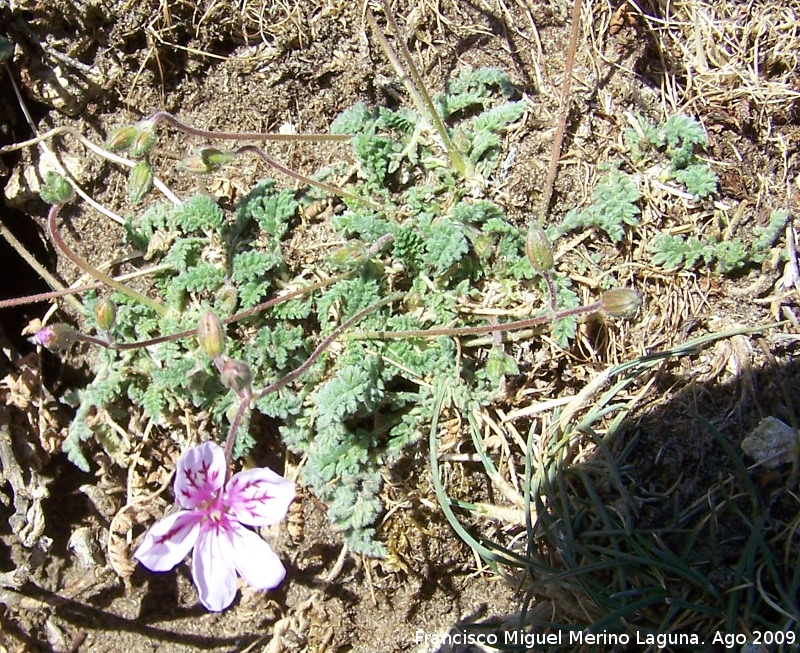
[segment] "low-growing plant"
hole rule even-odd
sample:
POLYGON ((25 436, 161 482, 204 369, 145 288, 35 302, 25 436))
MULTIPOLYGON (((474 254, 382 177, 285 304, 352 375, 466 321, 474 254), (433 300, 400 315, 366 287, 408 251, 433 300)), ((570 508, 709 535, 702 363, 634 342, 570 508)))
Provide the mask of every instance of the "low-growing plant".
POLYGON ((558 232, 562 234, 581 229, 597 227, 603 230, 614 243, 622 241, 628 227, 638 226, 641 210, 638 204, 641 198, 641 193, 635 180, 631 176, 613 168, 598 184, 593 191, 591 204, 583 209, 571 208, 558 227, 558 232))
MULTIPOLYGON (((299 135, 292 138, 349 142, 358 166, 356 180, 346 189, 330 183, 335 164, 309 179, 292 172, 253 144, 230 150, 202 146, 182 161, 183 170, 199 174, 217 170, 239 156, 255 155, 304 184, 298 191, 279 187, 273 179, 260 182, 228 214, 206 195, 152 203, 125 223, 127 245, 147 254, 151 286, 147 294, 101 272, 70 250, 60 235, 59 218, 69 200, 70 183, 54 175, 43 192, 52 207, 48 221, 52 240, 62 254, 111 290, 113 294, 89 292, 84 299, 85 328, 74 331, 55 324, 36 338, 55 349, 79 340, 101 347, 93 361, 93 381, 70 397, 76 412, 62 448, 73 463, 88 471, 87 443, 98 441, 113 457, 128 446, 122 433, 133 408, 180 440, 180 422, 187 411, 231 431, 227 454, 237 458, 251 450, 258 436, 250 422, 250 408, 278 424, 285 445, 304 460, 300 477, 328 507, 328 516, 353 551, 375 556, 385 553, 375 534, 383 469, 423 434, 432 417, 434 378, 459 377, 469 390, 469 404, 490 402, 503 375, 517 373, 515 361, 504 352, 502 332, 555 324, 554 337, 564 346, 575 333, 577 317, 597 312, 628 315, 639 303, 632 290, 583 307, 563 276, 553 270, 552 252, 543 232, 526 255, 526 234, 511 223, 486 189, 500 159, 504 129, 522 118, 527 106, 506 74, 486 68, 463 70, 434 98, 422 89, 416 109, 354 106, 334 121, 330 135, 299 135), (287 255, 287 243, 299 220, 299 209, 332 195, 338 198, 330 237, 346 242, 310 267, 287 255), (542 301, 529 318, 492 325, 464 310, 491 288, 499 306, 520 304, 520 290, 542 301), (210 311, 226 328, 224 355, 195 344, 194 333, 210 311), (464 351, 454 339, 493 335, 488 343, 464 351), (107 319, 109 300, 114 307, 114 320, 107 319)), ((153 188, 165 192, 150 163, 162 122, 196 137, 232 140, 285 140, 289 137, 205 132, 163 112, 110 133, 105 148, 134 160, 118 159, 130 167, 129 200, 133 206, 145 201, 153 188)))
POLYGON ((777 210, 771 213, 768 224, 764 227, 755 227, 752 242, 747 246, 740 237, 727 240, 702 239, 695 236, 684 237, 677 235, 663 234, 656 237, 650 248, 653 253, 653 264, 661 266, 668 270, 691 269, 700 264, 712 265, 718 273, 730 273, 751 264, 760 264, 768 257, 770 248, 774 245, 789 219, 789 211, 777 210))
POLYGON ((689 116, 679 114, 670 117, 664 122, 657 125, 650 124, 639 115, 635 127, 625 131, 625 141, 633 161, 638 164, 643 164, 658 158, 662 155, 666 157, 668 164, 662 171, 663 181, 675 180, 687 190, 696 200, 707 197, 717 190, 717 176, 709 166, 698 158, 697 150, 706 148, 708 143, 706 134, 702 126, 689 116))
MULTIPOLYGON (((639 224, 643 199, 641 186, 645 177, 656 174, 659 182, 676 182, 679 190, 688 194, 696 203, 717 191, 717 176, 708 164, 698 159, 697 150, 708 146, 705 131, 696 121, 685 115, 677 115, 656 126, 638 116, 634 127, 625 131, 625 142, 630 154, 630 162, 636 168, 626 173, 620 162, 611 166, 592 191, 591 201, 586 207, 570 209, 558 225, 548 230, 553 240, 565 234, 586 229, 600 229, 615 244, 621 243, 627 234, 639 224)), ((771 212, 768 225, 753 227, 750 242, 738 237, 726 239, 693 235, 687 236, 664 233, 657 235, 646 249, 653 254, 652 263, 667 270, 690 269, 702 264, 721 274, 729 274, 750 265, 763 263, 786 225, 790 214, 782 209, 771 212)))

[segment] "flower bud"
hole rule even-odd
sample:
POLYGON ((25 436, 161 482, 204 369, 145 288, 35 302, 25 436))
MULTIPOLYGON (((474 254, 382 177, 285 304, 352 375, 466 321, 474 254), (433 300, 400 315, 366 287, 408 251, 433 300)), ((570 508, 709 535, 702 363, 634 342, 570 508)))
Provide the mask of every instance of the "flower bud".
POLYGON ((57 323, 43 327, 30 340, 33 344, 45 347, 54 352, 68 349, 77 339, 77 335, 75 331, 71 326, 61 323, 57 323))
POLYGON ((111 132, 107 138, 105 144, 105 149, 114 152, 126 150, 130 148, 138 133, 137 128, 132 125, 126 125, 111 132))
POLYGON ((147 194, 153 188, 154 177, 152 167, 146 160, 142 160, 131 171, 128 182, 129 199, 132 204, 138 204, 147 194))
POLYGON ((600 298, 601 308, 602 312, 611 317, 620 318, 631 316, 636 312, 641 304, 641 296, 636 290, 629 288, 614 288, 603 293, 600 298))
POLYGON ((491 256, 494 250, 494 240, 490 234, 481 234, 472 238, 472 245, 477 256, 482 260, 487 259, 491 256))
POLYGON ((204 161, 211 171, 215 171, 235 159, 236 155, 230 152, 223 151, 216 148, 206 147, 200 148, 195 153, 204 161))
POLYGON ((239 396, 251 394, 252 373, 248 365, 241 361, 233 359, 228 359, 224 364, 220 373, 220 378, 224 386, 233 389, 239 396))
POLYGON ((70 182, 61 175, 53 171, 48 171, 45 178, 45 183, 40 190, 40 196, 43 201, 51 205, 69 203, 74 198, 74 190, 70 182))
POLYGON ((536 226, 532 226, 529 230, 526 240, 525 247, 527 256, 534 270, 540 274, 548 271, 552 269, 554 265, 554 258, 551 244, 544 231, 540 228, 536 226))
POLYGON ((201 316, 197 329, 197 335, 198 341, 201 347, 206 354, 213 359, 223 355, 225 348, 225 334, 223 324, 217 315, 213 311, 208 311, 201 316))
POLYGON ((196 174, 204 174, 211 171, 207 164, 203 161, 201 157, 195 154, 190 154, 183 158, 178 165, 179 168, 188 172, 196 174))
POLYGON ((129 150, 131 157, 136 158, 140 158, 148 154, 156 142, 156 136, 153 124, 148 121, 144 121, 136 125, 137 132, 130 145, 129 150))
POLYGON ((105 298, 100 300, 95 304, 94 311, 94 315, 98 328, 105 331, 109 330, 114 324, 116 317, 116 305, 110 300, 105 298))
POLYGON ((227 283, 215 293, 216 302, 222 312, 230 314, 235 313, 239 302, 239 294, 237 288, 230 283, 227 283))
POLYGON ((235 158, 235 154, 210 147, 198 148, 191 154, 184 158, 181 162, 181 167, 189 172, 202 174, 216 171, 235 158))
POLYGON ((364 259, 366 255, 366 249, 363 244, 357 241, 348 241, 345 246, 334 251, 330 256, 331 262, 338 267, 343 267, 355 263, 361 263, 364 259))

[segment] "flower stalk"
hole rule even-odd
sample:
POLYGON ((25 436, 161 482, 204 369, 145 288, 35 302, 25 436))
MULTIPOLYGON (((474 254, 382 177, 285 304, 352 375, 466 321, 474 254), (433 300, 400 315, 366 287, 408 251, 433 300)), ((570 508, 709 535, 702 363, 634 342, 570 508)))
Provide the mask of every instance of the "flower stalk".
POLYGON ((436 109, 426 88, 423 80, 403 39, 401 31, 387 2, 382 5, 385 16, 395 35, 399 50, 405 62, 405 66, 388 41, 383 31, 378 25, 371 11, 367 9, 365 16, 377 39, 381 48, 394 68, 401 81, 406 88, 420 114, 427 117, 439 136, 452 164, 458 173, 466 179, 470 179, 474 172, 470 163, 465 161, 460 152, 453 142, 441 117, 436 109))
POLYGON ((467 327, 451 327, 413 330, 352 332, 344 335, 345 339, 364 340, 384 340, 402 338, 424 338, 444 336, 458 337, 499 333, 526 329, 551 323, 563 318, 584 316, 604 312, 614 317, 631 315, 637 309, 641 302, 639 294, 634 289, 625 288, 608 291, 597 301, 582 306, 556 311, 550 314, 533 317, 502 324, 495 324, 467 327), (616 293, 611 297, 604 299, 607 293, 616 293), (624 296, 617 291, 625 291, 624 296))
POLYGON ((72 251, 66 244, 60 234, 57 223, 58 216, 63 204, 55 204, 50 209, 48 216, 48 229, 51 240, 56 248, 67 258, 82 270, 94 278, 140 302, 154 310, 158 315, 162 316, 166 314, 166 309, 161 304, 142 294, 95 268, 72 251))

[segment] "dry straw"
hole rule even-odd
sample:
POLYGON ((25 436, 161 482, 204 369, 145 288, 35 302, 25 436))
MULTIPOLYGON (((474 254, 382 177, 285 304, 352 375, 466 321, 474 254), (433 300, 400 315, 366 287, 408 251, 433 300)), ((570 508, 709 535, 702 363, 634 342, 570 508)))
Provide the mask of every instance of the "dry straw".
POLYGON ((673 3, 662 0, 658 11, 641 14, 657 41, 664 70, 664 96, 670 113, 687 110, 698 115, 710 112, 723 112, 722 116, 741 127, 749 127, 759 132, 768 131, 772 120, 791 117, 800 96, 796 73, 800 65, 800 3, 796 0, 784 3, 761 0, 747 3, 688 0, 673 3))

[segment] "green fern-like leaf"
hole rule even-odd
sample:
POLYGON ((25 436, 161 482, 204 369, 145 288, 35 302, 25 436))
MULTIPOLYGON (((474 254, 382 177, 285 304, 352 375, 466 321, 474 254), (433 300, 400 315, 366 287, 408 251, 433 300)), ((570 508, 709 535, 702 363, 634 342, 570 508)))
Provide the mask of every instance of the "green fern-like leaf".
POLYGON ((90 469, 89 463, 81 448, 81 443, 89 440, 94 437, 94 433, 87 423, 87 418, 91 405, 85 404, 79 407, 70 425, 67 436, 62 443, 61 447, 70 462, 72 463, 82 471, 88 473, 90 469))
POLYGON ((703 258, 704 246, 698 238, 693 236, 687 239, 676 235, 662 234, 655 239, 650 249, 654 252, 653 263, 668 270, 673 270, 681 268, 690 268, 703 258))
POLYGON ((206 241, 200 238, 193 238, 188 237, 177 239, 172 245, 162 261, 166 265, 170 265, 178 271, 183 272, 194 266, 202 254, 206 241))
POLYGON ((505 217, 501 208, 492 202, 485 200, 480 200, 476 201, 461 201, 456 204, 448 215, 453 220, 462 224, 481 224, 491 219, 498 219, 503 220, 505 217))
POLYGON ((406 109, 401 109, 396 112, 384 107, 378 107, 378 117, 376 123, 378 128, 385 131, 394 130, 404 134, 411 134, 414 130, 418 122, 418 116, 412 112, 406 109))
POLYGON ((259 199, 247 204, 250 214, 264 232, 277 240, 282 239, 288 229, 289 220, 295 215, 299 203, 295 200, 293 190, 283 190, 279 192, 262 195, 259 199))
POLYGON ((336 376, 322 386, 317 395, 318 413, 318 423, 323 427, 342 420, 346 417, 367 413, 375 409, 382 399, 384 390, 379 359, 369 355, 358 365, 350 365, 338 371, 336 376))
POLYGON ((773 246, 785 227, 790 217, 790 213, 785 210, 776 210, 771 212, 768 223, 766 227, 755 227, 754 232, 755 238, 751 247, 751 255, 758 264, 763 261, 769 249, 773 246))
POLYGON ((332 225, 337 232, 346 237, 352 236, 356 236, 367 242, 373 242, 391 231, 391 223, 387 220, 378 216, 374 211, 362 210, 347 211, 340 215, 333 218, 332 225))
POLYGON ((464 67, 456 78, 449 81, 447 88, 449 94, 455 95, 472 91, 484 95, 488 95, 492 89, 498 89, 506 98, 515 95, 516 90, 509 76, 501 70, 495 68, 485 67, 474 69, 470 67, 464 67))
POLYGON ((331 133, 344 135, 355 134, 367 131, 373 128, 376 120, 375 112, 371 111, 365 103, 358 103, 340 114, 331 125, 331 133))
POLYGON ((295 299, 279 303, 272 309, 272 313, 275 318, 281 320, 304 320, 311 314, 312 306, 312 301, 309 297, 304 299, 295 299))
POLYGON ((638 224, 639 208, 636 203, 641 197, 638 187, 630 177, 617 170, 612 170, 606 178, 601 181, 593 192, 591 205, 582 210, 574 209, 568 212, 558 230, 562 233, 581 228, 598 227, 607 233, 613 242, 619 242, 624 238, 625 226, 634 226, 638 224))
POLYGON ((470 90, 455 94, 439 95, 433 100, 439 114, 445 118, 449 118, 460 111, 474 107, 483 107, 487 99, 486 94, 474 90, 470 90))
POLYGON ((695 200, 707 197, 717 190, 718 177, 705 163, 693 163, 681 169, 676 170, 674 174, 676 180, 685 186, 686 190, 693 195, 695 200))
POLYGON ((182 295, 187 292, 198 293, 204 291, 213 291, 220 287, 225 280, 225 272, 212 264, 205 261, 199 261, 190 268, 175 276, 169 284, 167 291, 167 298, 170 304, 176 304, 180 303, 182 295))
POLYGON ((475 134, 472 140, 469 155, 470 162, 477 165, 482 159, 486 158, 493 159, 500 147, 500 139, 497 134, 489 131, 480 131, 475 134))
POLYGON ((659 129, 662 142, 666 145, 666 152, 676 170, 682 168, 691 162, 695 146, 707 147, 707 139, 705 131, 697 121, 685 115, 678 114, 670 117, 659 129))
POLYGON ((477 133, 484 131, 499 132, 510 124, 519 120, 524 113, 526 108, 525 103, 521 101, 507 102, 484 112, 472 120, 472 129, 477 133))
POLYGON ((423 263, 430 267, 437 275, 441 275, 462 259, 469 249, 469 245, 464 233, 462 225, 446 219, 442 219, 431 224, 426 235, 425 244, 425 251, 422 256, 423 263))
POLYGON ((210 198, 204 195, 194 195, 173 209, 169 218, 172 226, 179 229, 184 233, 199 231, 206 233, 214 231, 221 234, 225 219, 222 209, 210 198))
POLYGON ((750 262, 749 253, 739 238, 717 243, 713 249, 713 254, 716 261, 716 267, 719 272, 726 274, 742 268, 750 262))
POLYGON ((389 138, 371 133, 361 133, 354 136, 352 142, 354 152, 358 159, 366 177, 367 185, 372 188, 379 189, 384 187, 390 172, 390 168, 394 167, 396 156, 403 148, 401 144, 389 138))
POLYGON ((127 240, 132 243, 138 248, 145 251, 154 234, 158 232, 167 230, 172 206, 162 202, 156 202, 147 209, 143 215, 135 219, 130 218, 126 219, 125 227, 127 240))

